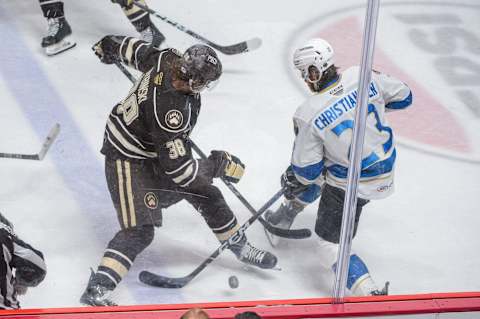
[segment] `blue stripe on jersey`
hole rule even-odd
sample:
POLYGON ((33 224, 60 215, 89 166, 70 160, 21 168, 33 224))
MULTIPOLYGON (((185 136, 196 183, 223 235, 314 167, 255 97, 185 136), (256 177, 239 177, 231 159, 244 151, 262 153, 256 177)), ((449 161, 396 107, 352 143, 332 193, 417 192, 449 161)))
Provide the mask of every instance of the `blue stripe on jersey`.
MULTIPOLYGON (((364 169, 362 169, 360 177, 363 178, 369 177, 373 177, 387 173, 392 171, 395 162, 396 156, 396 151, 394 148, 392 155, 388 158, 382 161, 376 163, 364 169)), ((338 178, 347 178, 348 172, 348 168, 341 165, 335 164, 327 168, 329 172, 338 178)), ((362 166, 368 162, 374 158, 369 159, 371 155, 362 161, 362 166)), ((375 155, 377 158, 379 156, 375 155)))
POLYGON ((312 184, 308 186, 308 188, 296 196, 296 198, 303 202, 307 203, 309 204, 313 202, 320 196, 321 190, 320 186, 316 184, 312 184))
POLYGON ((376 153, 374 152, 372 152, 369 156, 363 159, 361 164, 361 168, 363 171, 366 167, 367 168, 372 165, 380 159, 376 153))
POLYGON ((410 92, 408 96, 403 100, 399 101, 391 102, 385 105, 386 108, 393 109, 403 109, 411 105, 412 101, 412 93, 410 92))
POLYGON ((296 166, 292 164, 292 168, 294 173, 299 176, 306 179, 306 180, 313 181, 319 177, 324 167, 324 162, 322 159, 320 162, 303 167, 296 166))
POLYGON ((344 120, 333 128, 332 129, 332 130, 338 137, 344 130, 348 129, 352 129, 353 131, 354 125, 354 121, 352 120, 344 120))

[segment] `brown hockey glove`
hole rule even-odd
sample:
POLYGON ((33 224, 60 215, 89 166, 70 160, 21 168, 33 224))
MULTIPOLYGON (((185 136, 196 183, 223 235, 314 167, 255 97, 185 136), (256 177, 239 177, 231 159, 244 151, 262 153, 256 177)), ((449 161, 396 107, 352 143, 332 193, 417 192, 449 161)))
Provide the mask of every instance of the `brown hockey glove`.
POLYGON ((225 151, 221 151, 213 150, 208 158, 208 159, 214 163, 215 170, 214 173, 214 177, 219 177, 223 178, 228 181, 234 183, 238 183, 242 177, 244 173, 245 166, 238 157, 232 155, 225 151))
POLYGON ((104 37, 93 46, 92 49, 99 58, 102 63, 108 64, 112 64, 116 62, 120 62, 120 59, 118 55, 118 49, 121 43, 122 39, 121 40, 119 36, 108 35, 104 37))

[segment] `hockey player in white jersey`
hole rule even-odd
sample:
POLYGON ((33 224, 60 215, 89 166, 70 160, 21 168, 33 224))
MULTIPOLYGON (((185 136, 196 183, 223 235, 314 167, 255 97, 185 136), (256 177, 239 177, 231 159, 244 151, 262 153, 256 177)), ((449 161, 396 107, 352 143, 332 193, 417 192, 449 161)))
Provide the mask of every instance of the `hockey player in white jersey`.
MULTIPOLYGON (((282 186, 286 188, 285 201, 276 212, 267 212, 266 219, 274 225, 285 228, 290 228, 297 214, 307 205, 321 196, 315 228, 318 239, 318 259, 325 268, 335 270, 341 226, 349 160, 350 147, 357 103, 359 71, 359 66, 350 67, 340 74, 334 64, 334 52, 329 43, 322 39, 317 38, 309 41, 294 52, 294 65, 301 73, 303 79, 313 94, 297 110, 293 118, 295 134, 295 139, 290 166, 281 178, 282 186)), ((368 114, 358 190, 358 200, 355 219, 354 231, 355 235, 363 206, 371 200, 384 198, 392 194, 394 187, 394 168, 396 153, 393 131, 388 125, 385 116, 386 112, 404 109, 412 103, 412 95, 408 86, 393 77, 374 71, 369 87, 368 114)), ((383 289, 379 289, 372 279, 365 264, 353 251, 351 257, 347 285, 352 295, 379 295, 388 293, 388 283, 383 289)))

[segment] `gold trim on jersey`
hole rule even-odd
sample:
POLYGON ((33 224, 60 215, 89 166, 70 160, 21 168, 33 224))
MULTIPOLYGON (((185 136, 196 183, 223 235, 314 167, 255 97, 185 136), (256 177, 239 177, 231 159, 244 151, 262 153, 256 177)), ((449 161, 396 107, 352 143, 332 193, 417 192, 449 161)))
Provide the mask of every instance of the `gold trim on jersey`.
POLYGON ((112 270, 116 273, 122 278, 128 273, 128 269, 121 263, 113 258, 109 257, 103 257, 101 261, 100 266, 103 266, 108 268, 112 270))
POLYGON ((134 153, 140 155, 142 155, 149 158, 155 158, 157 155, 157 153, 153 152, 144 151, 138 147, 129 142, 125 137, 118 129, 114 122, 112 122, 110 118, 108 118, 107 123, 107 128, 113 135, 117 140, 126 150, 134 153))
POLYGON ((124 254, 117 250, 111 249, 112 248, 108 248, 104 251, 107 252, 109 252, 119 256, 129 263, 130 267, 133 263, 131 259, 130 261, 130 258, 124 254))
POLYGON ((136 212, 133 199, 133 194, 131 180, 131 173, 130 162, 126 161, 124 161, 125 166, 126 184, 127 196, 130 213, 130 226, 134 228, 137 224, 136 223, 136 212))
POLYGON ((116 162, 117 171, 118 183, 119 195, 121 212, 124 226, 126 228, 128 228, 128 215, 125 198, 123 183, 124 184, 123 174, 122 161, 118 159, 116 162))
POLYGON ((217 238, 219 241, 223 241, 227 240, 236 232, 237 232, 240 227, 240 226, 238 223, 236 226, 229 230, 223 233, 217 233, 215 234, 217 238))
POLYGON ((140 41, 139 39, 131 38, 128 42, 124 57, 127 59, 129 65, 133 64, 132 63, 132 58, 134 54, 133 48, 134 44, 140 41))
MULTIPOLYGON (((124 7, 122 8, 124 12, 130 20, 130 21, 134 21, 135 20, 131 19, 130 18, 129 16, 136 13, 140 11, 144 11, 142 9, 134 5, 129 6, 131 7, 124 7)), ((146 4, 144 0, 138 0, 139 3, 145 6, 146 6, 146 4)), ((148 14, 148 12, 145 13, 148 14)), ((143 14, 142 16, 144 16, 143 14)))

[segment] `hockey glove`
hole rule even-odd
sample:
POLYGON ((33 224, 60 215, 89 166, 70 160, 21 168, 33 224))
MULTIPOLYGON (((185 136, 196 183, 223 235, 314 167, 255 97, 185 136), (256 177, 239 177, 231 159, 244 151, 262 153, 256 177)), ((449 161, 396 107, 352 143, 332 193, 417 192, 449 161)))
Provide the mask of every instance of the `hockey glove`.
POLYGON ((19 284, 16 280, 14 283, 14 289, 16 294, 19 295, 25 295, 27 292, 28 288, 29 287, 21 284, 19 284))
POLYGON ((122 7, 127 7, 131 6, 134 2, 134 0, 111 0, 112 3, 116 3, 120 5, 122 7))
POLYGON ((208 159, 213 162, 215 168, 213 177, 219 177, 223 178, 228 181, 234 183, 238 183, 242 177, 244 173, 245 166, 238 157, 232 155, 225 151, 221 151, 213 150, 208 158, 208 159))
POLYGON ((112 64, 116 62, 120 62, 120 59, 118 55, 118 49, 121 43, 120 37, 111 35, 107 35, 95 44, 92 48, 94 52, 99 58, 102 63, 108 64, 112 64))
POLYGON ((308 185, 305 185, 298 181, 291 167, 292 166, 289 166, 286 171, 282 174, 280 182, 282 187, 284 190, 284 195, 286 199, 290 200, 294 199, 297 195, 301 193, 308 188, 308 185))

